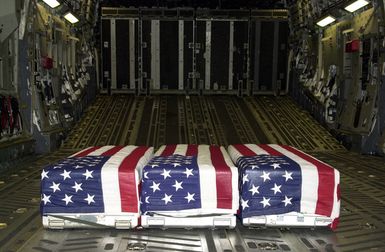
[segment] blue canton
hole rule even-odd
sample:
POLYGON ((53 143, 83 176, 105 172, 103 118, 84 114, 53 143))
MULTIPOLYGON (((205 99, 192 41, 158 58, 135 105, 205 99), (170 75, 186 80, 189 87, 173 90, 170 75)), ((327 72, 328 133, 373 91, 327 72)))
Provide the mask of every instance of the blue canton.
POLYGON ((159 156, 155 157, 144 167, 143 174, 141 198, 141 209, 142 213, 154 211, 171 211, 202 208, 201 206, 199 170, 197 162, 197 157, 178 155, 174 155, 170 156, 159 156))
POLYGON ((104 207, 101 177, 101 170, 103 166, 110 157, 101 156, 87 156, 83 157, 73 157, 62 160, 57 163, 44 167, 41 176, 41 214, 58 213, 100 213, 104 212, 104 207))
POLYGON ((237 165, 240 169, 239 183, 241 192, 240 205, 241 214, 242 218, 246 218, 254 216, 280 214, 291 212, 300 212, 301 190, 301 185, 302 181, 301 174, 301 168, 296 162, 285 156, 259 155, 258 156, 242 157, 237 160, 237 165))

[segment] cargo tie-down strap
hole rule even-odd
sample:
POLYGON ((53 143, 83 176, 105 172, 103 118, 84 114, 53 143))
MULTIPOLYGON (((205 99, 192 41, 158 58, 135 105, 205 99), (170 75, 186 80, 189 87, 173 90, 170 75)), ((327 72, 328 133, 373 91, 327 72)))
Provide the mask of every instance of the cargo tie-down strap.
POLYGON ((223 214, 215 213, 210 214, 194 215, 178 216, 163 214, 158 213, 154 212, 147 212, 146 215, 154 217, 153 216, 171 217, 172 218, 194 218, 211 217, 223 217, 223 214))
POLYGON ((73 218, 59 215, 47 215, 48 217, 52 217, 60 219, 69 221, 74 222, 91 226, 101 228, 112 228, 112 227, 105 225, 94 222, 84 220, 80 219, 73 218))

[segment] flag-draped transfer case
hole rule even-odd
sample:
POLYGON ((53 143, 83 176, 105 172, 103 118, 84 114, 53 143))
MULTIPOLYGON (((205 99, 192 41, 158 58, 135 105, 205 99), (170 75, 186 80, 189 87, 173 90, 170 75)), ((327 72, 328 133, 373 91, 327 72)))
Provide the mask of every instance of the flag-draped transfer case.
POLYGON ((41 191, 42 196, 41 207, 41 213, 43 217, 43 226, 51 228, 82 227, 104 227, 129 228, 137 226, 139 215, 139 193, 138 188, 141 178, 142 168, 153 157, 153 147, 131 146, 114 146, 90 147, 56 163, 45 167, 42 172, 41 191))
POLYGON ((228 152, 239 169, 240 175, 240 196, 241 206, 240 210, 243 224, 248 225, 259 224, 277 226, 329 226, 334 230, 338 224, 340 207, 340 196, 339 187, 340 175, 338 170, 291 146, 272 144, 241 144, 228 146, 228 152))
POLYGON ((154 157, 144 168, 141 197, 142 223, 143 227, 214 227, 218 226, 232 228, 237 224, 235 215, 238 209, 239 203, 238 178, 238 171, 228 155, 224 147, 218 146, 177 144, 179 145, 166 145, 159 148, 154 157))

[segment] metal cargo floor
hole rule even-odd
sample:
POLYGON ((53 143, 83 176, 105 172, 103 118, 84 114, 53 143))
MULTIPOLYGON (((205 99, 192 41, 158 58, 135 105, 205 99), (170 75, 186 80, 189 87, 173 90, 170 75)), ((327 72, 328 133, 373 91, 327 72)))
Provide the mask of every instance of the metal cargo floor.
POLYGON ((306 112, 302 110, 288 97, 269 97, 241 98, 225 96, 197 97, 169 96, 140 97, 117 95, 115 96, 99 96, 96 101, 73 130, 61 149, 48 155, 25 158, 22 163, 7 174, 0 174, 0 251, 129 251, 133 249, 144 249, 148 251, 261 251, 267 250, 286 251, 385 251, 385 190, 385 159, 378 157, 360 155, 346 150, 306 112), (275 228, 249 229, 239 225, 233 230, 213 230, 209 229, 183 230, 170 229, 164 230, 150 229, 128 230, 46 230, 42 228, 39 210, 40 196, 40 171, 43 166, 56 161, 78 150, 91 145, 122 144, 152 145, 156 147, 166 143, 200 143, 228 145, 234 143, 267 143, 270 142, 288 144, 306 151, 337 168, 341 173, 341 194, 342 202, 340 224, 336 232, 325 229, 279 229, 275 228))

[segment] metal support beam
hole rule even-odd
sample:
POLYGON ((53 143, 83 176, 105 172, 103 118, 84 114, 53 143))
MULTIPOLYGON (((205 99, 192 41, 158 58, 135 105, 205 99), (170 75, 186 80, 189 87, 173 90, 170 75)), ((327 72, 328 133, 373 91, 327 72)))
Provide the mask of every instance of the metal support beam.
POLYGON ((160 89, 160 21, 158 20, 152 20, 151 23, 151 77, 152 83, 151 88, 158 90, 160 89))
POLYGON ((253 91, 255 92, 259 90, 259 76, 260 56, 260 48, 261 28, 261 22, 259 21, 255 21, 255 42, 254 61, 254 86, 253 91))
POLYGON ((129 71, 130 73, 130 89, 133 90, 135 89, 135 69, 136 65, 135 56, 136 58, 135 51, 135 38, 136 40, 135 31, 135 24, 136 20, 132 19, 129 23, 129 45, 130 55, 129 53, 130 61, 129 71))
POLYGON ((142 92, 143 89, 144 91, 143 74, 143 45, 142 26, 142 22, 141 17, 138 21, 138 62, 138 93, 142 92))
POLYGON ((206 49, 204 54, 205 62, 205 88, 206 90, 210 90, 211 82, 211 78, 210 80, 211 74, 211 21, 206 21, 206 49))
POLYGON ((183 90, 184 88, 184 22, 183 20, 179 20, 179 40, 178 66, 178 88, 179 90, 183 90))
POLYGON ((234 44, 234 21, 232 21, 230 22, 229 31, 229 58, 228 77, 228 89, 231 90, 233 89, 233 62, 234 44))
MULTIPOLYGON (((193 39, 192 44, 193 42, 192 55, 192 74, 193 72, 192 81, 192 87, 191 87, 193 90, 198 89, 197 86, 197 77, 196 60, 196 49, 197 31, 197 22, 194 18, 193 23, 193 39)), ((187 88, 190 89, 190 87, 187 88)))
POLYGON ((111 28, 111 88, 112 90, 116 90, 117 86, 117 81, 116 62, 116 21, 115 19, 111 19, 111 24, 110 22, 111 28))
POLYGON ((274 36, 273 55, 272 68, 273 66, 272 73, 272 90, 274 94, 276 94, 278 90, 276 89, 278 88, 277 85, 278 59, 278 52, 279 48, 278 44, 279 40, 279 23, 280 22, 276 21, 274 23, 274 36))

